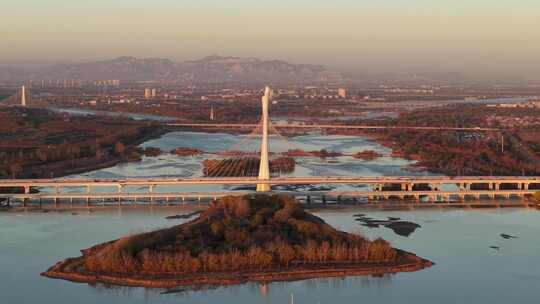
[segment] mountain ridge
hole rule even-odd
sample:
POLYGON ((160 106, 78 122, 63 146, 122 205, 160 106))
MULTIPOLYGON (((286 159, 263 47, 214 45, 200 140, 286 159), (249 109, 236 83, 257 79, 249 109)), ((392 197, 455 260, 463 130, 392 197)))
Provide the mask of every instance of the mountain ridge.
POLYGON ((139 58, 131 56, 123 56, 105 60, 86 62, 57 64, 33 69, 18 70, 11 67, 0 67, 0 80, 15 80, 13 77, 38 80, 77 79, 85 81, 91 81, 107 79, 118 79, 122 81, 156 81, 186 83, 241 82, 295 82, 299 83, 314 82, 341 81, 343 77, 341 73, 327 68, 321 65, 307 64, 296 64, 281 60, 266 60, 253 57, 244 57, 212 55, 198 59, 176 62, 167 58, 153 57, 139 58))

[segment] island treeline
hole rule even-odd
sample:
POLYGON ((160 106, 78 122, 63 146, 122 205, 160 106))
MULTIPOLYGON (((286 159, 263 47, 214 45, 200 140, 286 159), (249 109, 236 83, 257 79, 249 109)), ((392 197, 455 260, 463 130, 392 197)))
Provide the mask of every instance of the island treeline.
POLYGON ((399 257, 398 251, 391 247, 389 243, 381 239, 371 241, 360 236, 337 231, 318 218, 302 210, 293 199, 282 196, 260 196, 256 198, 242 197, 227 197, 214 204, 198 219, 183 225, 138 235, 130 236, 83 251, 83 262, 81 266, 86 272, 127 274, 154 273, 184 273, 188 274, 242 270, 263 270, 305 265, 356 263, 395 263, 399 257))

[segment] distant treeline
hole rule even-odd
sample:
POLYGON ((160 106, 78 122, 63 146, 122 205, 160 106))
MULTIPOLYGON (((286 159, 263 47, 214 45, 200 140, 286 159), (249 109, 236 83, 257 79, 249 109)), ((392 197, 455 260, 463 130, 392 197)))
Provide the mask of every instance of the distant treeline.
POLYGON ((495 121, 488 120, 495 115, 505 115, 509 117, 523 117, 533 115, 540 115, 540 111, 528 109, 499 109, 476 105, 458 105, 454 106, 416 110, 408 113, 404 113, 394 120, 387 121, 386 124, 398 126, 435 126, 458 127, 486 127, 499 128, 503 131, 484 132, 466 131, 424 131, 396 129, 386 130, 379 130, 372 133, 375 138, 394 149, 395 154, 419 161, 418 165, 424 166, 434 171, 450 175, 540 175, 540 125, 528 125, 511 128, 501 126, 495 121))
POLYGON ((117 121, 111 118, 94 117, 91 119, 83 117, 66 117, 42 110, 32 109, 12 109, 10 113, 0 112, 0 116, 5 113, 6 124, 0 127, 0 136, 3 140, 0 145, 0 178, 13 177, 50 177, 51 174, 62 175, 64 171, 69 171, 78 167, 90 166, 109 161, 113 158, 120 159, 131 159, 140 157, 140 152, 133 145, 145 138, 160 130, 160 126, 149 124, 134 123, 127 121, 117 121), (9 125, 9 132, 5 127, 9 125))

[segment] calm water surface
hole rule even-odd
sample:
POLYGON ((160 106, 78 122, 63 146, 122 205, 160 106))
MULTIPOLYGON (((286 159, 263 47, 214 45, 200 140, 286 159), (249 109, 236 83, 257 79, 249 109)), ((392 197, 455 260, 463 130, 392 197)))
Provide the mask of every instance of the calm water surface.
POLYGON ((538 303, 540 276, 540 264, 537 259, 540 252, 540 214, 537 210, 515 209, 480 210, 357 211, 322 211, 317 214, 335 227, 352 232, 360 232, 372 238, 383 237, 399 248, 412 251, 437 263, 433 267, 419 272, 391 275, 381 278, 364 277, 314 280, 270 284, 266 294, 255 284, 251 284, 178 294, 160 294, 161 290, 151 290, 139 288, 108 288, 45 278, 38 274, 62 258, 79 255, 79 250, 126 234, 173 225, 179 222, 163 219, 167 215, 177 213, 173 210, 145 210, 136 211, 99 211, 94 213, 34 214, 30 213, 0 214, 0 269, 3 279, 0 285, 1 303, 239 303, 287 303, 292 292, 296 303, 519 303, 538 303), (398 217, 418 223, 423 226, 407 238, 396 235, 387 228, 367 228, 357 225, 352 215, 358 211, 374 218, 398 217), (508 240, 499 237, 500 232, 515 235, 520 238, 508 240), (499 246, 500 250, 492 249, 488 246, 499 246))

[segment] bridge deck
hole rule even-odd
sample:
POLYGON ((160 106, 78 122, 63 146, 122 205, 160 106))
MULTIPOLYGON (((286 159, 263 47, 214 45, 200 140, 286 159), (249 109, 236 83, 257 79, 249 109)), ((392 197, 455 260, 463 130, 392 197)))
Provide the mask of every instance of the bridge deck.
POLYGON ((260 180, 255 177, 200 178, 135 178, 113 179, 10 179, 0 180, 0 187, 48 187, 63 186, 75 187, 98 186, 137 186, 160 185, 255 185, 260 184, 283 185, 314 184, 480 184, 484 183, 513 184, 519 183, 540 184, 540 177, 528 177, 522 176, 518 177, 498 176, 471 176, 457 177, 435 176, 385 176, 381 177, 329 176, 322 176, 318 177, 282 177, 272 178, 268 180, 260 180))
POLYGON ((419 176, 355 177, 337 177, 281 177, 268 180, 260 180, 256 178, 139 178, 113 179, 44 179, 4 180, 0 181, 0 193, 2 188, 15 187, 23 188, 25 193, 11 194, 0 194, 1 197, 16 201, 21 201, 25 205, 27 201, 60 200, 83 200, 87 202, 99 200, 113 200, 119 202, 123 200, 157 200, 214 199, 228 195, 240 195, 257 193, 253 191, 236 191, 224 190, 208 192, 197 192, 182 190, 173 191, 157 186, 210 185, 256 185, 260 184, 281 185, 339 184, 362 185, 373 185, 366 190, 340 191, 333 190, 325 191, 274 191, 301 197, 309 197, 336 198, 361 198, 370 201, 379 201, 393 198, 429 201, 442 201, 446 202, 463 200, 468 198, 479 199, 483 197, 493 198, 500 197, 508 198, 513 197, 523 197, 531 195, 540 190, 540 177, 488 177, 476 176, 469 177, 419 176), (427 189, 415 189, 413 185, 428 185, 427 189), (136 192, 127 192, 130 186, 140 187, 136 192), (398 189, 390 190, 383 185, 398 185, 398 189), (104 187, 118 188, 116 192, 105 191, 104 187), (440 189, 445 185, 452 185, 451 189, 440 189), (85 190, 74 191, 70 188, 84 188, 85 190), (478 185, 489 189, 478 190, 478 185), (41 190, 36 193, 31 190, 36 188, 41 190), (43 191, 52 187, 55 191, 43 191), (61 191, 69 188, 70 191, 61 191))
MULTIPOLYGON (((367 125, 336 125, 314 124, 272 124, 273 127, 278 128, 301 129, 389 129, 412 130, 421 130, 444 131, 469 131, 481 132, 501 131, 497 128, 465 127, 446 127, 414 126, 389 126, 367 125)), ((223 124, 201 123, 168 123, 165 125, 178 127, 203 128, 254 128, 259 126, 259 124, 223 124)))
MULTIPOLYGON (((11 194, 6 194, 2 196, 17 199, 84 199, 88 198, 93 199, 141 198, 216 198, 231 195, 238 195, 255 194, 258 192, 252 191, 226 191, 222 192, 132 192, 128 193, 124 192, 120 193, 45 193, 11 194)), ((317 196, 336 197, 340 196, 345 197, 393 197, 408 196, 412 197, 419 196, 439 196, 443 197, 454 196, 491 196, 495 195, 500 196, 522 196, 535 193, 535 190, 470 190, 468 191, 326 191, 305 191, 301 192, 297 191, 283 191, 275 192, 296 196, 317 196)))

